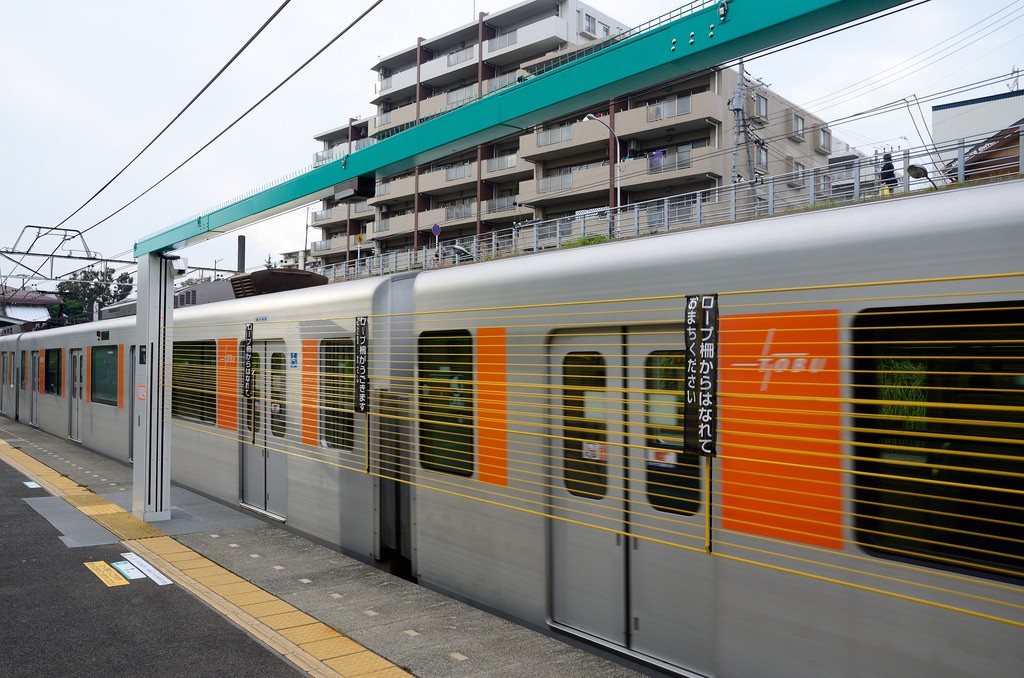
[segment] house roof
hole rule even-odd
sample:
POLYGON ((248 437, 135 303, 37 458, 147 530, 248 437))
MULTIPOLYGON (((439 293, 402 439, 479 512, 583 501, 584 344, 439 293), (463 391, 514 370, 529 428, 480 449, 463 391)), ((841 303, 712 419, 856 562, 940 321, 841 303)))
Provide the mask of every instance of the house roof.
POLYGON ((11 304, 25 305, 48 306, 61 303, 59 299, 55 296, 31 290, 21 289, 11 287, 4 285, 0 285, 0 306, 11 304))

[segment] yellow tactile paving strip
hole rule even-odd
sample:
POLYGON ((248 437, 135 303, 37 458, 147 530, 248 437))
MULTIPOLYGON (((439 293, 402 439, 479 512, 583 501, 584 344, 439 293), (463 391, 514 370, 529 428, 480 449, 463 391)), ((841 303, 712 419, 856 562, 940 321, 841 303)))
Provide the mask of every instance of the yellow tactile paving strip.
POLYGON ((0 440, 0 459, 22 472, 54 495, 62 498, 122 539, 125 545, 177 583, 311 676, 354 678, 393 678, 412 675, 379 656, 369 651, 321 622, 193 551, 155 528, 26 454, 0 440))

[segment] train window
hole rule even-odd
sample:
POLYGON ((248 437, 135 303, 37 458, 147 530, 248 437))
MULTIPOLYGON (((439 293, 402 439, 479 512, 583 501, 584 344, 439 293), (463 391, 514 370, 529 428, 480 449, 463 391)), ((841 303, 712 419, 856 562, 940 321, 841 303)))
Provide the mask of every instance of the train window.
POLYGON ((564 481, 567 491, 576 496, 599 499, 607 494, 608 486, 607 421, 606 368, 603 356, 595 352, 568 353, 563 360, 563 465, 564 481))
POLYGON ((90 365, 90 400, 94 403, 117 406, 118 402, 118 350, 116 346, 97 346, 91 348, 90 365))
POLYGON ((426 332, 420 335, 418 346, 419 378, 418 382, 419 410, 420 461, 423 468, 459 475, 472 475, 474 468, 474 401, 473 378, 473 344, 470 332, 464 331, 426 332))
POLYGON ((900 558, 925 559, 945 567, 968 568, 995 575, 1024 576, 1024 540, 1020 540, 1019 527, 1024 521, 1024 432, 1019 419, 1024 407, 1024 319, 1018 305, 957 305, 870 310, 859 315, 855 326, 857 410, 856 503, 858 540, 877 553, 900 558))
POLYGON ((321 343, 321 413, 324 441, 327 447, 336 448, 351 448, 353 444, 354 429, 353 425, 354 393, 354 345, 352 339, 327 339, 321 343))
POLYGON ((286 429, 286 361, 284 352, 275 352, 271 354, 270 377, 270 388, 271 392, 270 411, 270 427, 272 435, 276 437, 284 437, 286 429))
POLYGON ((22 388, 27 390, 28 386, 28 380, 27 357, 27 352, 22 350, 21 355, 21 372, 22 388))
POLYGON ((684 453, 685 357, 684 351, 655 351, 647 357, 645 365, 645 394, 647 458, 646 465, 646 488, 648 500, 655 509, 673 513, 692 515, 700 509, 700 457, 684 453))
POLYGON ((59 395, 61 394, 61 386, 62 364, 63 351, 59 349, 53 349, 45 351, 45 362, 44 389, 45 393, 59 395))
POLYGON ((175 342, 173 346, 172 363, 171 412, 174 417, 197 420, 210 423, 216 423, 216 386, 217 382, 216 365, 217 353, 215 341, 196 341, 194 342, 175 342))

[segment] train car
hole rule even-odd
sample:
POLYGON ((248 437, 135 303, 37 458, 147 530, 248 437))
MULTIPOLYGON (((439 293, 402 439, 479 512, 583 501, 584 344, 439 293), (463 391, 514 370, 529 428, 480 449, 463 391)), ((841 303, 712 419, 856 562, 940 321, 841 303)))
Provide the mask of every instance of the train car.
POLYGON ((1024 249, 1019 182, 798 214, 441 271, 417 278, 415 288, 418 364, 417 571, 423 583, 667 669, 706 676, 883 675, 1011 675, 1020 666, 1024 560, 1020 415, 1024 404, 1020 256, 1024 249))
MULTIPOLYGON (((385 317, 408 310, 408 277, 393 276, 199 306, 175 314, 172 367, 171 409, 174 481, 213 497, 233 502, 365 560, 377 558, 382 549, 374 516, 379 510, 380 480, 367 472, 370 421, 357 415, 353 395, 356 381, 358 318, 385 317)), ((367 364, 367 381, 381 387, 409 370, 407 358, 386 356, 367 364)), ((399 329, 375 322, 364 340, 385 350, 399 329)))
POLYGON ((132 404, 128 386, 133 380, 135 330, 134 319, 121 319, 12 335, 0 338, 0 347, 10 368, 5 383, 2 414, 40 428, 52 434, 75 441, 123 461, 130 461, 132 404))
MULTIPOLYGON (((1014 675, 1024 660, 1017 638, 1024 623, 1024 460, 1021 449, 1024 396, 1021 181, 1008 181, 614 243, 217 303, 175 312, 170 384, 173 481, 267 517, 367 561, 386 562, 423 584, 556 634, 565 634, 671 674, 707 676, 861 676, 1014 675)), ((0 339, 3 412, 126 460, 133 326, 121 320, 0 339), (73 430, 75 356, 86 357, 82 423, 73 430), (118 378, 89 376, 100 366, 117 364, 118 378)))

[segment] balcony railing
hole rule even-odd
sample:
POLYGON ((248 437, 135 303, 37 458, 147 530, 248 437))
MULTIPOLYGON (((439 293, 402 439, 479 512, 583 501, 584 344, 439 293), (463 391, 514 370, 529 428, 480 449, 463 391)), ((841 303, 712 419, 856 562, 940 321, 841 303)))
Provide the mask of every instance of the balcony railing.
POLYGON ((475 45, 473 45, 454 52, 447 54, 447 65, 450 67, 472 60, 475 56, 475 45))
POLYGON ((647 110, 647 118, 648 122, 652 122, 681 115, 685 115, 691 113, 691 99, 689 95, 685 95, 672 100, 665 101, 654 104, 649 104, 647 110))
POLYGON ((474 203, 455 205, 450 205, 445 207, 445 218, 448 220, 472 218, 475 214, 476 204, 474 203))
POLYGON ((450 91, 446 93, 446 103, 449 105, 456 105, 464 103, 474 99, 476 95, 475 92, 475 85, 468 85, 458 89, 450 91))
POLYGON ((452 166, 445 169, 445 181, 452 181, 473 176, 473 163, 464 163, 462 164, 452 166))
POLYGON ((486 165, 486 172, 494 172, 515 167, 517 164, 517 155, 515 154, 506 155, 488 159, 486 165))
POLYGON ((314 224, 330 220, 334 211, 332 207, 329 209, 316 211, 311 213, 310 218, 310 223, 314 224))
POLYGON ((558 175, 541 178, 538 182, 538 193, 544 193, 562 190, 571 189, 573 185, 572 178, 572 173, 568 174, 558 175))
POLYGON ((514 30, 487 41, 488 52, 494 52, 517 43, 517 31, 514 30))
POLYGON ((484 93, 489 94, 515 83, 517 79, 517 74, 514 72, 510 72, 485 81, 484 93))
POLYGON ((671 153, 654 153, 648 156, 648 174, 656 174, 690 168, 692 161, 692 153, 690 149, 686 149, 671 153))
POLYGON ((572 140, 573 136, 572 125, 563 125, 552 129, 542 130, 537 132, 537 143, 538 147, 559 143, 572 140))
POLYGON ((483 211, 488 214, 511 210, 515 208, 515 196, 506 196, 486 201, 484 203, 483 211))

